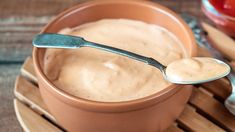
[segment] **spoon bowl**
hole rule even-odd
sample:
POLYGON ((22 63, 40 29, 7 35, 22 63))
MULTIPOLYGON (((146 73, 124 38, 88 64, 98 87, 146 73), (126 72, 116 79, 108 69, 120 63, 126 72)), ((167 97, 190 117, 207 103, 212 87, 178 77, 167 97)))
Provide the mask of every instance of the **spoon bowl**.
MULTIPOLYGON (((168 80, 173 83, 178 84, 197 84, 213 81, 224 77, 228 75, 229 74, 231 70, 230 66, 226 63, 220 60, 212 58, 202 57, 196 57, 194 58, 203 59, 210 59, 212 61, 216 62, 216 64, 218 64, 224 67, 225 70, 223 72, 217 73, 216 72, 216 71, 213 72, 217 74, 211 74, 213 71, 212 72, 210 71, 205 71, 200 73, 200 75, 205 74, 203 73, 208 73, 210 76, 209 77, 203 76, 200 77, 200 79, 194 79, 194 80, 190 77, 192 75, 188 72, 187 75, 189 74, 190 76, 184 77, 183 79, 182 79, 179 74, 177 79, 175 76, 171 77, 173 75, 169 75, 168 72, 165 72, 165 77, 167 77, 167 81, 168 80), (210 74, 209 73, 210 72, 210 74)), ((176 62, 173 62, 169 64, 166 69, 167 71, 170 67, 170 65, 173 65, 171 64, 176 62)), ((190 68, 182 64, 182 67, 187 70, 186 68, 190 68)), ((174 68, 173 71, 174 69, 177 73, 175 66, 170 68, 174 68)), ((197 74, 195 74, 192 76, 197 76, 197 74)), ((182 72, 180 73, 185 74, 186 74, 182 72)), ((191 63, 190 65, 192 65, 191 63)), ((192 68, 191 70, 193 70, 192 68)))

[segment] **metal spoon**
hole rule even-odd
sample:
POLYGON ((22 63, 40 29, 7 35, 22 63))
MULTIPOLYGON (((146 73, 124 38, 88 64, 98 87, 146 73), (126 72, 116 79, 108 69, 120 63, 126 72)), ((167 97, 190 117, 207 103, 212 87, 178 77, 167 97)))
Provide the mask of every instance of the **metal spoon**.
MULTIPOLYGON (((183 18, 188 24, 191 28, 194 33, 196 39, 198 44, 202 47, 206 48, 214 57, 225 62, 227 62, 228 65, 229 63, 222 55, 218 50, 213 47, 207 39, 206 36, 206 32, 205 32, 200 24, 200 23, 195 17, 185 14, 182 15, 183 18)), ((235 115, 235 72, 232 70, 231 70, 230 74, 229 74, 226 76, 229 80, 231 85, 232 91, 232 92, 229 97, 225 100, 225 105, 228 110, 234 115, 235 115)), ((213 7, 209 8, 213 11, 213 7)), ((208 2, 207 5, 209 2, 204 0, 203 2, 208 2)), ((231 68, 232 69, 232 66, 231 68)))
MULTIPOLYGON (((57 34, 40 34, 36 36, 33 41, 33 45, 36 47, 43 48, 61 48, 74 49, 84 47, 89 47, 99 49, 106 51, 124 56, 143 62, 147 64, 155 67, 159 69, 162 73, 165 79, 169 81, 170 82, 180 84, 195 84, 202 83, 218 79, 219 78, 221 78, 227 75, 230 71, 226 71, 224 74, 215 76, 211 78, 205 79, 203 80, 189 81, 174 79, 170 78, 170 76, 167 76, 166 72, 165 72, 167 67, 162 64, 156 60, 150 57, 147 57, 134 53, 124 50, 112 47, 106 45, 98 44, 93 42, 87 41, 81 37, 67 35, 57 34)), ((227 66, 224 62, 217 60, 218 63, 223 64, 227 66)))

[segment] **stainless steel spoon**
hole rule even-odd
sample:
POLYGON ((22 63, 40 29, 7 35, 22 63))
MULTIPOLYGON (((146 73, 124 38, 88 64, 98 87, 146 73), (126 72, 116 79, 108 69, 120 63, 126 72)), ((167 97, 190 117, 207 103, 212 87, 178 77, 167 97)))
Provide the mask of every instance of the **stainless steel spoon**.
MULTIPOLYGON (((206 48, 214 57, 225 62, 227 62, 228 65, 229 63, 222 55, 218 50, 213 47, 207 39, 206 36, 206 32, 205 32, 200 24, 200 23, 195 17, 185 14, 182 15, 182 16, 185 21, 186 21, 193 31, 198 44, 202 47, 206 48)), ((235 115, 235 72, 232 70, 231 70, 230 74, 227 75, 227 77, 229 80, 232 88, 232 92, 229 97, 225 100, 225 105, 228 110, 234 115, 235 115)), ((209 8, 213 11, 213 7, 209 8)), ((202 1, 205 2, 209 2, 207 1, 202 1)), ((232 67, 230 68, 232 69, 232 67)))
MULTIPOLYGON (((224 74, 212 77, 207 79, 194 81, 188 81, 175 79, 171 79, 165 72, 167 67, 162 64, 156 60, 150 57, 146 57, 132 52, 112 47, 106 45, 98 44, 93 42, 87 41, 81 37, 67 35, 57 34, 40 34, 35 37, 33 41, 33 45, 36 47, 43 48, 61 48, 74 49, 84 47, 89 47, 99 49, 106 51, 124 56, 140 61, 157 68, 161 71, 165 79, 169 81, 170 82, 180 84, 195 84, 202 83, 215 80, 219 78, 221 78, 227 75, 230 71, 230 70, 225 72, 224 74)), ((218 63, 223 64, 227 66, 223 61, 217 60, 218 63)), ((230 69, 229 67, 228 65, 228 69, 230 69)))

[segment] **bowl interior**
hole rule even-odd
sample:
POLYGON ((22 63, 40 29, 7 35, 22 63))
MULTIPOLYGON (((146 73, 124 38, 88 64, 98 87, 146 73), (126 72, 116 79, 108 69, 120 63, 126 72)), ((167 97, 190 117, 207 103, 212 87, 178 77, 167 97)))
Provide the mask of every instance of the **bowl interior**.
MULTIPOLYGON (((83 4, 75 6, 63 12, 59 15, 51 22, 46 26, 42 32, 55 33, 64 28, 69 27, 74 27, 79 25, 85 23, 102 19, 107 18, 121 18, 139 20, 144 22, 158 25, 163 27, 167 29, 177 36, 182 43, 188 56, 196 56, 196 46, 193 35, 191 31, 187 26, 186 23, 173 12, 166 8, 160 5, 151 2, 145 1, 115 1, 110 0, 108 1, 90 2, 83 4)), ((34 58, 39 64, 35 68, 42 72, 44 54, 46 49, 37 49, 34 58)))

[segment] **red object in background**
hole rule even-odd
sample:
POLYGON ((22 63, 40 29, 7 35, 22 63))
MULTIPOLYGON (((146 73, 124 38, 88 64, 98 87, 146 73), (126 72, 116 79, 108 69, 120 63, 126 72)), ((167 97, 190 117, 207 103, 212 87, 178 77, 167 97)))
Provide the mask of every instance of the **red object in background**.
POLYGON ((210 3, 218 10, 222 11, 223 9, 224 1, 226 0, 209 0, 210 3))
POLYGON ((235 0, 209 0, 209 1, 218 11, 222 13, 230 16, 235 17, 235 0))
MULTIPOLYGON (((224 14, 226 13, 228 13, 223 10, 224 8, 224 6, 227 6, 226 9, 233 8, 229 10, 234 10, 235 10, 235 4, 235 0, 229 0, 232 3, 228 3, 228 0, 206 0, 202 0, 202 10, 208 18, 214 22, 218 28, 219 28, 224 32, 229 35, 233 37, 235 37, 235 17, 227 15, 229 14, 224 14), (224 11, 225 12, 223 13, 222 11, 224 11), (232 4, 233 2, 233 6, 232 4)), ((232 13, 234 14, 235 14, 235 11, 232 13)), ((231 14, 232 12, 232 11, 230 12, 231 14)), ((228 11, 227 9, 226 11, 228 11)))
POLYGON ((226 0, 224 4, 225 14, 235 17, 235 0, 226 0))

